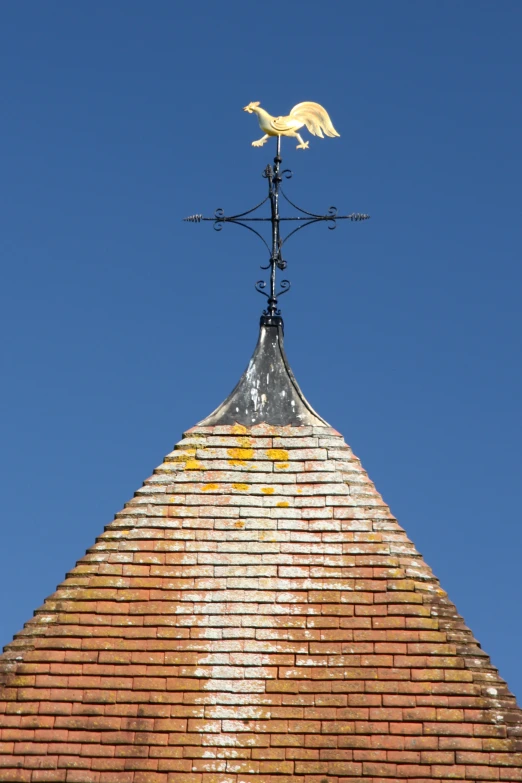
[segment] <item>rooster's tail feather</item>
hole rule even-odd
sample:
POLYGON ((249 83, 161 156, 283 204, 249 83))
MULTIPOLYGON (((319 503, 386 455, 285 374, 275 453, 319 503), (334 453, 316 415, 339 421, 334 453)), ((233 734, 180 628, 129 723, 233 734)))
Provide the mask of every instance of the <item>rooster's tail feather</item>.
POLYGON ((327 112, 322 106, 314 102, 302 102, 293 107, 290 113, 291 117, 297 119, 305 124, 309 132, 323 139, 323 131, 326 136, 333 137, 339 137, 340 135, 335 129, 327 112))

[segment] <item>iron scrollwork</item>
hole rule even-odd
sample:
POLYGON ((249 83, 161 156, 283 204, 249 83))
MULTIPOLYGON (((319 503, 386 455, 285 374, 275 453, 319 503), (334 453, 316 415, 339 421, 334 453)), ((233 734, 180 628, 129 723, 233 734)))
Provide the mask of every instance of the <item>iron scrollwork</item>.
POLYGON ((287 279, 280 280, 280 290, 277 292, 276 270, 286 270, 287 263, 282 254, 283 245, 296 233, 307 226, 320 222, 325 222, 330 230, 336 229, 338 219, 357 222, 369 219, 369 215, 361 213, 354 213, 347 215, 339 215, 336 206, 331 206, 323 216, 303 209, 290 200, 281 187, 282 179, 291 179, 292 173, 290 169, 281 170, 281 137, 277 137, 277 148, 273 166, 268 164, 261 175, 268 181, 268 194, 259 204, 244 212, 227 217, 222 208, 217 208, 212 218, 198 214, 187 217, 185 221, 198 223, 204 221, 213 222, 213 226, 216 231, 221 231, 226 223, 239 225, 256 235, 264 244, 269 254, 268 265, 260 265, 263 270, 270 270, 269 293, 265 290, 269 284, 262 279, 255 283, 255 289, 267 298, 267 306, 263 313, 263 320, 268 323, 274 323, 280 320, 281 311, 278 307, 278 299, 290 290, 291 284, 287 279), (250 224, 259 222, 271 222, 271 246, 260 232, 250 224), (297 211, 298 215, 287 217, 281 217, 279 209, 280 196, 297 211), (252 215, 269 201, 271 213, 269 217, 256 217, 252 215), (285 236, 281 236, 281 224, 285 222, 295 222, 299 224, 285 236))

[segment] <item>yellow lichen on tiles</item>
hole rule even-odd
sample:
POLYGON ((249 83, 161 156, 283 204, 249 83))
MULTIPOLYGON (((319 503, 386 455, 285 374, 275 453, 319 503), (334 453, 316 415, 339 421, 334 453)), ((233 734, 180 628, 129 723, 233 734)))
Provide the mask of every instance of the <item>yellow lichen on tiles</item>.
POLYGON ((232 459, 245 460, 249 460, 253 459, 254 455, 254 450, 250 448, 231 448, 227 450, 228 456, 232 459))
POLYGON ((175 504, 182 502, 183 496, 177 495, 173 495, 168 497, 168 503, 175 504))
POLYGON ((275 469, 283 470, 289 468, 289 463, 287 462, 279 462, 274 465, 275 469))
POLYGON ((381 542, 382 540, 382 534, 380 533, 366 532, 364 534, 364 540, 368 542, 381 542))
POLYGON ((233 485, 232 483, 232 488, 236 491, 242 492, 250 490, 249 489, 249 485, 244 483, 234 483, 233 485))
POLYGON ((261 490, 262 493, 265 494, 269 495, 274 494, 275 490, 273 487, 262 487, 261 490))
POLYGON ((205 492, 210 491, 214 491, 219 489, 219 484, 215 483, 208 483, 210 484, 206 484, 201 487, 201 491, 205 492))
POLYGON ((245 526, 245 522, 240 520, 236 522, 235 523, 235 527, 238 528, 242 528, 245 526))
POLYGON ((18 687, 22 688, 26 687, 30 687, 34 686, 34 675, 17 675, 19 676, 14 676, 8 680, 8 685, 13 688, 18 687))
POLYGON ((203 470, 205 469, 201 462, 198 461, 194 459, 190 459, 185 462, 184 470, 203 470))
POLYGON ((268 459, 276 461, 285 461, 289 459, 288 451, 281 449, 267 449, 267 455, 268 459))
POLYGON ((227 462, 232 466, 242 467, 246 467, 248 466, 248 462, 244 460, 231 459, 227 462))
POLYGON ((194 456, 196 453, 196 448, 187 448, 189 447, 183 449, 179 454, 174 453, 172 457, 169 458, 169 461, 177 461, 175 462, 183 461, 189 456, 194 456))
POLYGON ((248 430, 246 426, 238 424, 234 424, 232 428, 232 432, 236 434, 243 434, 248 432, 248 430))
MULTIPOLYGON (((76 599, 81 595, 81 600, 84 601, 90 601, 88 600, 94 601, 99 600, 99 593, 97 588, 85 588, 81 589, 81 593, 77 590, 76 599)), ((67 598, 72 597, 69 595, 68 595, 62 597, 67 598)))
POLYGON ((269 532, 261 531, 258 536, 258 540, 260 541, 271 542, 276 541, 272 532, 269 532))
POLYGON ((277 507, 289 507, 289 502, 285 501, 281 501, 276 504, 277 507))

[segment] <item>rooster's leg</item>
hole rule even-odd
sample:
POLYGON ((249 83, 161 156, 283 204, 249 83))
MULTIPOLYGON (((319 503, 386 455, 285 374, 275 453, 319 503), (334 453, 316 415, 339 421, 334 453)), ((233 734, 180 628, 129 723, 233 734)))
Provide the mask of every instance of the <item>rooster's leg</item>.
POLYGON ((308 141, 305 142, 297 131, 288 131, 283 135, 290 137, 296 138, 300 143, 296 145, 296 149, 308 149, 309 145, 308 141))
POLYGON ((269 136, 270 135, 266 134, 260 139, 252 142, 252 146, 256 147, 260 147, 264 145, 269 138, 269 136))
POLYGON ((295 132, 295 136, 298 140, 300 142, 296 147, 296 149, 308 149, 309 147, 309 143, 307 140, 305 143, 299 133, 295 132))

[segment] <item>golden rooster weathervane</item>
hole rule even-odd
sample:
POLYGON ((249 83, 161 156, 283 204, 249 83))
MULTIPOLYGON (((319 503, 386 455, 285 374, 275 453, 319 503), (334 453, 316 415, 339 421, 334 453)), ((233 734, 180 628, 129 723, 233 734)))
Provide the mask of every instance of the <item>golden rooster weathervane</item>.
POLYGON ((273 117, 259 107, 259 102, 253 102, 244 107, 244 111, 257 114, 261 129, 265 132, 265 136, 251 144, 256 147, 263 146, 271 136, 276 137, 276 154, 274 158, 274 165, 268 164, 262 174, 268 183, 268 194, 259 204, 247 211, 230 216, 226 216, 223 209, 217 209, 212 218, 197 214, 184 219, 190 222, 212 221, 216 231, 220 231, 226 222, 242 226, 260 238, 269 253, 269 263, 261 269, 270 269, 270 295, 264 291, 268 284, 263 280, 256 281, 255 289, 267 298, 267 306, 261 317, 261 324, 269 326, 282 325, 281 312, 278 308, 278 298, 290 289, 290 281, 281 280, 281 290, 277 291, 276 282, 276 271, 285 269, 287 264, 282 255, 283 246, 296 232, 309 225, 319 222, 326 222, 329 229, 336 229, 337 220, 363 221, 369 218, 368 214, 354 213, 347 215, 339 215, 336 207, 331 206, 325 215, 313 213, 299 207, 287 197, 281 186, 283 178, 290 179, 293 173, 288 169, 281 170, 281 136, 295 137, 299 142, 296 149, 307 149, 310 142, 304 142, 298 132, 303 125, 313 134, 322 138, 326 135, 332 137, 339 136, 332 124, 329 116, 325 109, 317 103, 307 102, 296 104, 287 117, 273 117), (271 222, 271 244, 250 224, 271 222), (301 214, 294 216, 282 216, 279 210, 280 196, 301 214), (270 202, 271 213, 269 217, 257 217, 251 216, 268 201, 270 202), (285 237, 281 237, 281 226, 282 222, 296 222, 297 226, 290 231, 285 237))
POLYGON ((260 128, 266 134, 260 139, 252 142, 252 146, 257 147, 263 146, 269 138, 274 136, 278 137, 282 136, 295 137, 299 142, 296 149, 309 149, 309 141, 304 142, 298 131, 305 125, 309 132, 321 138, 325 135, 331 137, 339 137, 340 135, 335 129, 326 110, 320 104, 308 101, 300 103, 292 108, 289 115, 274 117, 260 107, 260 101, 248 103, 243 110, 257 115, 260 128))

